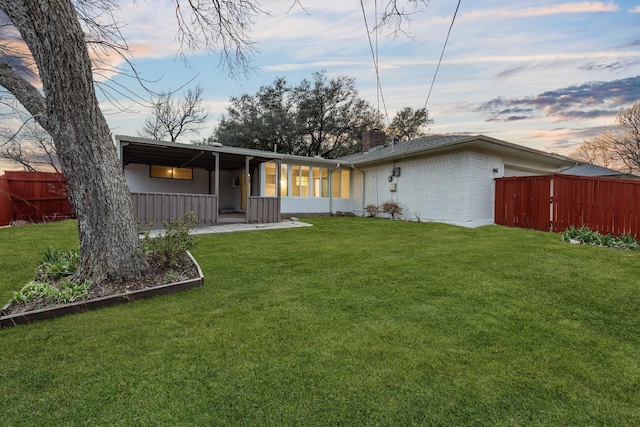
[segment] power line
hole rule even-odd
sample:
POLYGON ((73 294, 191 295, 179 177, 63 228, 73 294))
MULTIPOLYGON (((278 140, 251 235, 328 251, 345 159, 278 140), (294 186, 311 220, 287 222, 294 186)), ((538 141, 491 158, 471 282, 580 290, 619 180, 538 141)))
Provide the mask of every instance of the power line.
POLYGON ((458 10, 460 6, 461 0, 458 0, 457 6, 453 16, 452 21, 447 34, 443 47, 436 69, 431 84, 424 106, 425 110, 429 100, 436 78, 447 44, 452 29, 455 21, 458 10))
MULTIPOLYGON (((385 118, 389 124, 389 118, 380 80, 378 61, 377 54, 377 42, 376 45, 376 50, 374 51, 373 43, 372 42, 365 10, 363 0, 360 0, 361 7, 368 39, 373 61, 375 71, 376 75, 377 87, 379 95, 382 100, 383 106, 385 113, 385 118)), ((378 106, 378 112, 379 110, 379 104, 378 106)))

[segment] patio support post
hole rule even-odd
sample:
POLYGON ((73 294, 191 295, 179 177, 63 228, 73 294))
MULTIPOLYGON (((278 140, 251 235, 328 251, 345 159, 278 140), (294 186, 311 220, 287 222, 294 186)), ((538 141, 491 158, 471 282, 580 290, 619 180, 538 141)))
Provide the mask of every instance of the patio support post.
POLYGON ((250 223, 250 191, 251 181, 250 168, 249 170, 250 164, 250 160, 253 159, 253 156, 246 156, 245 161, 245 217, 246 223, 250 223))
POLYGON ((215 166, 214 164, 215 169, 214 176, 215 181, 214 186, 214 194, 216 197, 216 203, 214 215, 215 223, 218 224, 218 214, 219 210, 220 196, 219 192, 220 186, 219 154, 220 153, 214 152, 215 162, 215 166))
POLYGON ((276 168, 276 196, 280 201, 281 197, 281 187, 280 183, 281 179, 281 163, 283 163, 279 160, 275 160, 276 168))

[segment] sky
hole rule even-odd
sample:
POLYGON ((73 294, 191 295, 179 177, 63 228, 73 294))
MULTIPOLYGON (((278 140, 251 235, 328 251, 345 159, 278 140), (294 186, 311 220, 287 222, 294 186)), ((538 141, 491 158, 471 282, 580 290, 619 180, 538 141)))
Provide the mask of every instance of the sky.
MULTIPOLYGON (((253 70, 234 79, 219 67, 219 55, 200 51, 188 54, 185 61, 176 55, 179 46, 176 39, 175 2, 166 0, 139 0, 135 2, 123 2, 116 15, 125 25, 121 31, 129 44, 132 61, 149 88, 156 91, 203 86, 204 106, 210 111, 210 119, 199 135, 187 135, 181 142, 209 136, 228 106, 230 97, 255 93, 262 85, 269 85, 278 77, 285 77, 292 86, 324 69, 329 77, 344 75, 355 78, 359 96, 367 100, 390 119, 403 107, 422 108, 426 105, 432 120, 430 133, 456 133, 481 134, 537 149, 568 155, 587 137, 592 136, 613 125, 617 114, 640 99, 640 1, 563 1, 461 0, 454 22, 458 0, 431 0, 402 25, 403 32, 396 34, 388 26, 373 32, 377 20, 374 0, 300 0, 302 8, 291 0, 263 0, 261 6, 270 16, 257 16, 250 35, 258 50, 250 64, 253 70), (381 92, 377 88, 372 48, 377 51, 381 92), (436 76, 436 70, 449 29, 450 35, 436 76)), ((130 73, 116 73, 100 87, 126 107, 127 111, 115 108, 100 91, 101 107, 114 134, 137 135, 150 111, 146 106, 118 95, 125 87, 140 96, 147 96, 130 73)), ((380 0, 377 7, 380 14, 388 1, 380 0)))

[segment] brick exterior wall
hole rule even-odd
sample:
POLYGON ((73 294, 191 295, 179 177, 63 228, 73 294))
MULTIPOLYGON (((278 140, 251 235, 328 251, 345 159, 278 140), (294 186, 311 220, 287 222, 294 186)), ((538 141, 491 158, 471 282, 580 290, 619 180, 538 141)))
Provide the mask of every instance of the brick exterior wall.
POLYGON ((354 189, 364 187, 364 202, 361 193, 351 195, 354 201, 354 210, 361 210, 368 204, 380 205, 386 201, 391 200, 398 202, 404 209, 402 219, 426 221, 434 221, 470 227, 493 224, 494 220, 494 178, 503 176, 504 168, 500 157, 474 152, 462 152, 436 156, 405 160, 364 169, 364 177, 359 173, 352 174, 354 189), (400 167, 400 176, 391 178, 396 185, 396 192, 389 191, 389 178, 394 167, 400 167), (499 172, 493 172, 495 167, 499 172))

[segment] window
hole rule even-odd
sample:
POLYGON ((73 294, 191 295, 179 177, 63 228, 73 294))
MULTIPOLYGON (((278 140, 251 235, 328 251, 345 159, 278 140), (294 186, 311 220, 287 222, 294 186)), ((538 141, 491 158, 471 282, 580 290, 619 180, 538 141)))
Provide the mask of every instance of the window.
MULTIPOLYGON (((285 197, 326 198, 330 197, 329 183, 330 173, 328 168, 299 165, 291 164, 287 165, 283 164, 281 167, 280 183, 281 187, 281 196, 285 197)), ((349 182, 350 170, 342 171, 338 170, 331 173, 333 181, 333 197, 340 198, 349 198, 349 182)), ((265 168, 266 190, 269 183, 269 170, 265 168)))
POLYGON ((350 170, 334 170, 332 173, 332 189, 331 193, 333 198, 349 198, 350 178, 350 170))
POLYGON ((277 165, 273 162, 265 163, 265 196, 276 196, 276 169, 277 165))
POLYGON ((301 197, 309 197, 310 195, 310 168, 307 166, 301 166, 300 184, 301 190, 301 197))
POLYGON ((284 165, 281 165, 280 184, 281 188, 281 196, 288 196, 288 182, 287 165, 282 164, 284 165))
POLYGON ((328 178, 328 168, 318 168, 316 167, 312 169, 313 183, 313 197, 328 197, 328 189, 329 185, 328 178))
POLYGON ((310 193, 310 170, 309 166, 291 165, 291 196, 296 197, 309 197, 310 193))
POLYGON ((193 169, 189 168, 181 168, 165 166, 151 165, 150 170, 150 176, 154 178, 176 179, 181 180, 193 180, 193 169))
POLYGON ((300 197, 300 166, 294 165, 290 165, 291 173, 291 179, 290 190, 291 188, 290 196, 296 197, 300 197))
POLYGON ((348 170, 341 170, 341 198, 345 198, 345 199, 350 197, 349 188, 350 190, 350 171, 348 170))

